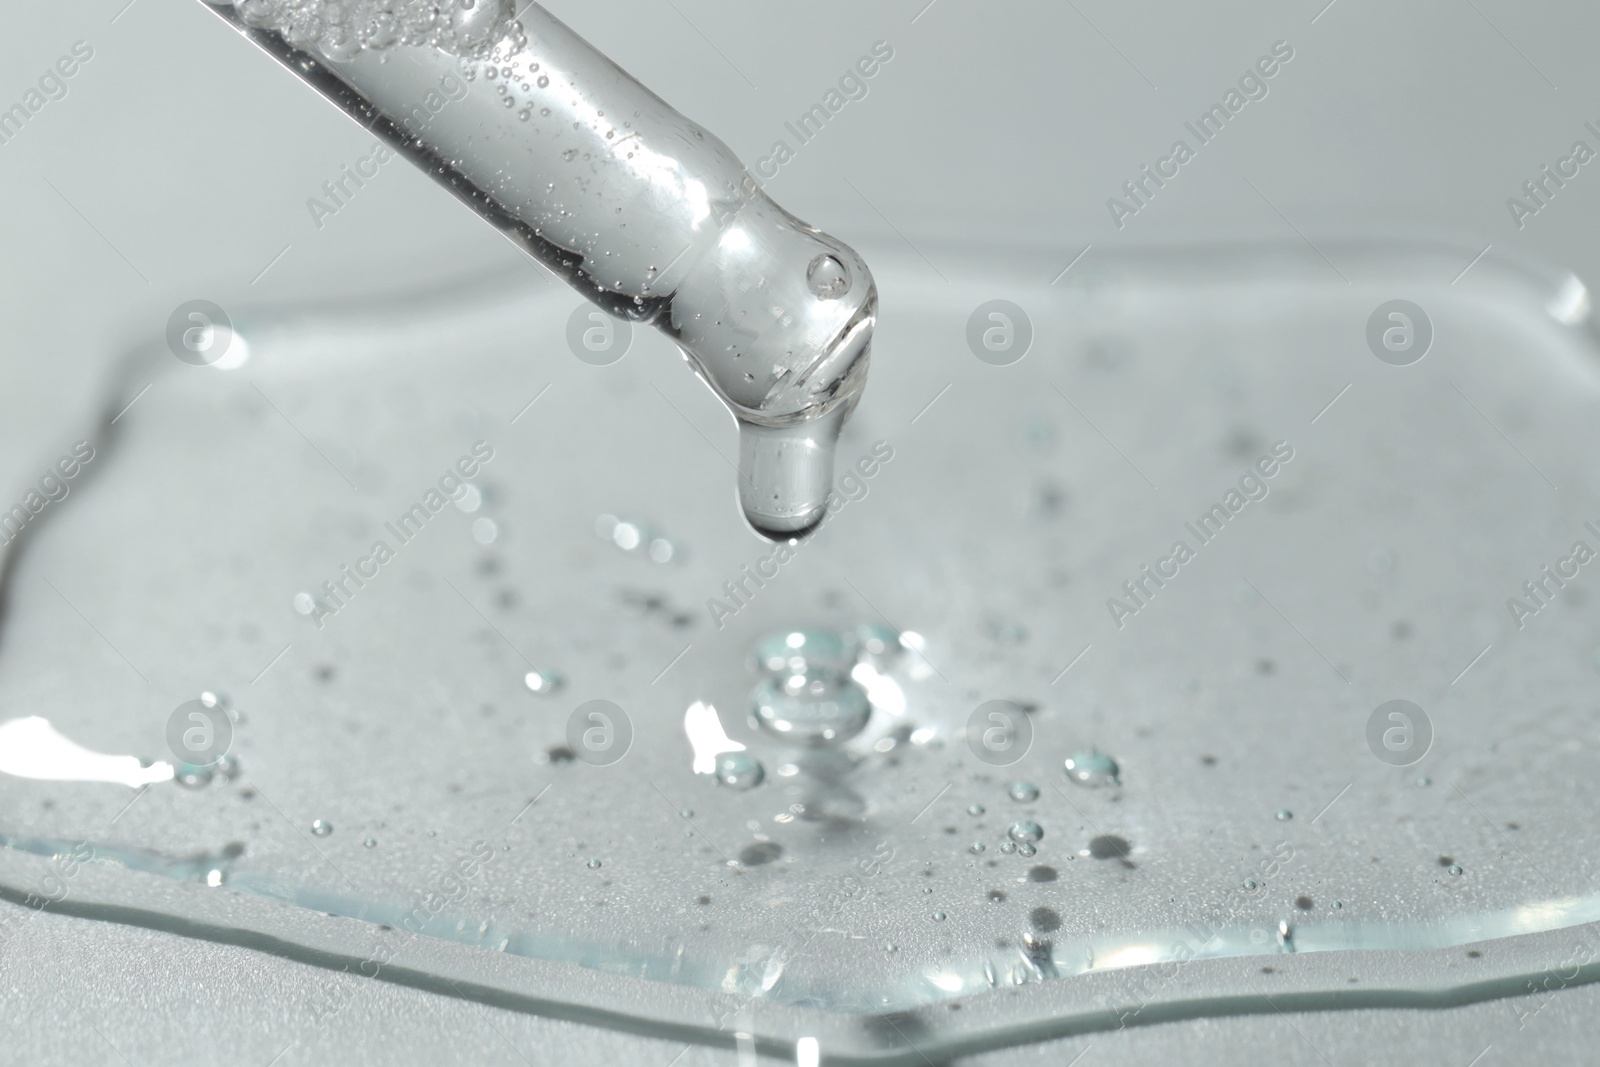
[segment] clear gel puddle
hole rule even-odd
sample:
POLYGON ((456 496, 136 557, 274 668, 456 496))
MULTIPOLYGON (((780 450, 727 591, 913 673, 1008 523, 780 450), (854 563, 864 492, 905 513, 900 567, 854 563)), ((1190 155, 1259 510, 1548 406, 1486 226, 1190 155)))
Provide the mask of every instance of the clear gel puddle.
MULTIPOLYGON (((1465 679, 1429 764, 1402 771, 1371 762, 1358 709, 1347 745, 1295 734, 1286 710, 1345 692, 1343 682, 1264 603, 1188 568, 1194 617, 1175 590, 1142 607, 1124 642, 1051 627, 1065 597, 1098 598, 1090 534, 1106 545, 1127 534, 1085 511, 1069 527, 1031 512, 1043 463, 971 473, 959 461, 971 442, 943 450, 923 484, 977 502, 960 521, 930 513, 926 533, 941 546, 994 544, 969 535, 989 502, 1014 507, 1016 554, 996 554, 981 582, 964 579, 960 556, 909 575, 870 554, 796 590, 792 615, 769 595, 729 625, 718 664, 705 625, 679 634, 660 614, 628 616, 600 597, 626 566, 668 600, 692 603, 696 556, 686 569, 603 548, 605 564, 573 577, 546 561, 593 550, 593 504, 563 512, 557 493, 530 500, 491 549, 441 521, 321 629, 286 611, 283 631, 170 642, 198 663, 238 663, 243 685, 292 637, 296 646, 252 690, 262 707, 242 781, 153 791, 115 825, 93 821, 117 789, 136 788, 151 772, 34 724, 0 752, 52 749, 69 757, 47 775, 38 759, 0 764, 7 811, 0 893, 14 902, 87 837, 92 875, 73 885, 62 912, 283 953, 297 939, 312 963, 411 915, 437 872, 493 827, 494 879, 468 885, 419 928, 415 971, 449 974, 444 942, 483 950, 481 985, 539 983, 543 968, 504 955, 640 979, 626 1026, 679 997, 684 1039, 716 1043, 716 1024, 704 1022, 701 998, 648 983, 848 1015, 867 1027, 885 1011, 914 1013, 915 1040, 937 1063, 1062 1027, 1116 1027, 1097 984, 1071 978, 1185 960, 1255 960, 1235 966, 1127 973, 1162 1001, 1135 1021, 1252 1011, 1213 993, 1232 976, 1306 991, 1260 1011, 1433 1006, 1492 987, 1511 997, 1558 966, 1565 982, 1576 931, 1548 940, 1525 937, 1600 922, 1600 897, 1583 861, 1590 808, 1564 784, 1583 779, 1589 723, 1551 680, 1564 677, 1576 692, 1593 674, 1588 647, 1570 656, 1558 618, 1530 621, 1550 670, 1521 675, 1499 645, 1465 679), (797 746, 752 720, 756 691, 794 675, 843 678, 867 693, 866 725, 797 746), (526 755, 561 742, 568 710, 598 688, 624 689, 637 734, 625 761, 605 768, 572 758, 530 767, 526 755), (1031 701, 1034 749, 1015 764, 989 765, 963 743, 968 714, 988 698, 1031 701), (752 621, 865 611, 843 579, 928 639, 862 627, 788 628, 758 642, 752 621), (497 629, 570 678, 565 687, 531 686, 497 629), (1030 624, 1003 639, 972 621, 995 611, 1030 624), (528 605, 548 596, 561 626, 537 633, 528 605), (953 1002, 1013 986, 1034 988, 955 1012, 953 1002), (409 580, 403 570, 449 576, 455 588, 409 580), (697 649, 651 688, 651 681, 693 639, 697 649), (1515 681, 1527 700, 1494 701, 1515 681)), ((63 560, 95 558, 111 515, 169 614, 209 618, 212 578, 156 532, 251 514, 231 528, 244 555, 281 572, 239 575, 229 602, 285 606, 294 590, 332 573, 368 522, 420 492, 397 473, 377 496, 355 453, 400 454, 396 442, 419 442, 420 470, 470 429, 425 415, 346 436, 338 399, 371 384, 308 346, 296 373, 315 383, 296 401, 272 369, 301 350, 268 337, 258 385, 362 484, 361 496, 248 391, 165 378, 117 426, 137 453, 48 513, 15 587, 8 676, 42 689, 53 673, 93 672, 107 693, 140 685, 111 657, 56 659, 50 612, 65 611, 38 577, 63 560), (198 516, 158 484, 178 475, 205 504, 198 516), (292 486, 306 507, 243 510, 292 486), (263 490, 234 490, 245 457, 263 490), (158 524, 137 505, 189 521, 158 524)), ((1251 385, 1228 415, 1257 428, 1297 397, 1274 363, 1250 354, 1299 347, 1336 366, 1335 353, 1291 322, 1274 341, 1254 327, 1259 307, 1229 335, 1262 342, 1203 349, 1170 389, 1151 375, 1138 392, 1157 429, 1118 440, 1141 465, 1159 450, 1150 442, 1207 405, 1199 382, 1222 370, 1251 385)), ((1347 484, 1275 484, 1306 545, 1331 516, 1376 523, 1393 517, 1384 501, 1347 484)), ((1394 618, 1334 598, 1335 621, 1383 686, 1409 681, 1372 650, 1387 650, 1394 618)), ((428 375, 436 356, 404 336, 357 348, 395 361, 394 381, 423 383, 449 398, 444 414, 460 405, 459 366, 428 375)), ((1069 497, 1140 511, 1147 487, 1074 460, 1069 497)), ((1384 447, 1439 434, 1429 393, 1398 396, 1416 417, 1384 419, 1384 447)), ((84 610, 142 665, 137 608, 114 598, 84 610)), ((498 431, 539 384, 472 362, 477 391, 514 394, 491 414, 498 431)), ((471 360, 516 329, 460 315, 443 334, 471 360)), ((1063 391, 1076 397, 1113 373, 1063 335, 1063 391)), ((545 400, 517 428, 546 417, 555 440, 582 434, 588 402, 575 375, 571 418, 545 400)), ((1239 476, 1229 437, 1188 458, 1222 488, 1239 476)), ((752 1031, 776 1056, 801 1032, 757 1004, 752 1031)), ((1526 396, 1464 333, 1462 361, 1508 396, 1526 396)), ((969 414, 996 441, 1044 405, 969 414)), ((1500 492, 1528 478, 1469 454, 1475 476, 1500 492)), ((1423 447, 1399 449, 1445 486, 1460 472, 1423 447)), ((1382 579, 1397 598, 1433 558, 1413 556, 1382 579)), ((1236 533, 1242 558, 1273 515, 1247 512, 1236 533)), ((1357 471, 1364 440, 1316 444, 1357 471)), ((1539 426, 1523 429, 1541 456, 1561 454, 1539 426)), ((631 470, 616 472, 630 493, 651 487, 631 470)), ((1567 528, 1538 500, 1527 506, 1559 532, 1567 528)), ((1540 402, 1560 407, 1529 360, 1540 402)), ((882 1048, 823 1044, 826 1056, 882 1048)))

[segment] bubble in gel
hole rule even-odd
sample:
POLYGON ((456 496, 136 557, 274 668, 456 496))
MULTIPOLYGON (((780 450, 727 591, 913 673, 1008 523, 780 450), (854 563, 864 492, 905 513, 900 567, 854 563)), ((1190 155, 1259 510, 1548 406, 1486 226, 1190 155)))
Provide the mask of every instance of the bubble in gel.
POLYGON ((719 784, 741 790, 752 789, 764 780, 765 770, 759 760, 745 752, 723 754, 717 758, 715 776, 719 784))
POLYGON ((851 287, 851 279, 849 269, 839 259, 829 254, 824 253, 817 256, 809 264, 806 275, 808 287, 812 294, 822 299, 837 299, 847 294, 851 287))
POLYGON ((399 23, 390 11, 373 12, 375 5, 364 0, 232 0, 246 24, 276 31, 292 44, 314 49, 333 62, 350 61, 363 51, 384 49, 397 44, 432 48, 464 58, 487 58, 501 42, 509 42, 521 49, 521 32, 514 27, 510 0, 410 0, 399 23))
POLYGON ((193 790, 203 788, 213 781, 213 771, 211 767, 188 764, 181 764, 174 770, 174 781, 184 788, 193 790))
POLYGON ((319 837, 323 837, 327 836, 333 832, 333 827, 331 823, 324 819, 319 818, 313 821, 311 825, 311 830, 313 834, 319 837))
POLYGON ((844 741, 859 734, 869 721, 871 706, 865 690, 848 676, 832 670, 816 669, 765 679, 754 693, 754 712, 757 723, 766 732, 798 746, 819 747, 844 741))
POLYGON ((1044 831, 1038 823, 1028 820, 1024 820, 1013 824, 1008 831, 1008 835, 1014 842, 1032 844, 1042 839, 1044 831))
POLYGON ((879 623, 866 623, 855 627, 855 636, 860 645, 860 658, 878 668, 887 667, 903 650, 898 629, 879 623))
POLYGON ((1064 766, 1068 776, 1074 783, 1095 787, 1119 783, 1119 767, 1113 758, 1097 749, 1089 748, 1075 753, 1066 759, 1064 766))
POLYGON ((846 673, 853 665, 858 651, 854 637, 831 629, 815 629, 782 631, 763 638, 756 646, 754 656, 758 669, 771 674, 805 673, 808 669, 823 668, 846 673))

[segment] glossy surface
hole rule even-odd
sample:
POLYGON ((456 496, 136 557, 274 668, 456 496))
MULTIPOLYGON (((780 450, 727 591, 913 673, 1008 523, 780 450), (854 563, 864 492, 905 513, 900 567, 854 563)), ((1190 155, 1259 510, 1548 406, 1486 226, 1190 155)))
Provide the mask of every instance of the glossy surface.
POLYGON ((105 461, 32 531, 13 568, 0 651, 0 695, 86 750, 163 759, 168 714, 203 688, 231 692, 239 709, 236 776, 135 794, 125 786, 0 778, 8 825, 0 878, 13 901, 66 879, 62 914, 212 940, 332 973, 382 955, 387 982, 732 1050, 740 1038, 785 1057, 808 1035, 828 1053, 916 1060, 1197 1015, 1444 1005, 1517 994, 1546 972, 1593 978, 1570 954, 1597 916, 1589 793, 1569 788, 1591 765, 1582 709, 1600 639, 1563 596, 1516 628, 1504 608, 1538 559, 1582 536, 1596 377, 1581 289, 1487 258, 1453 290, 1450 255, 1331 246, 1352 288, 1305 251, 1121 260, 1027 299, 1038 347, 1001 377, 966 347, 964 325, 998 271, 1048 277, 1014 255, 975 265, 953 290, 917 285, 912 264, 890 264, 911 306, 884 327, 915 359, 883 362, 887 408, 852 426, 841 445, 853 459, 890 440, 894 452, 830 524, 783 559, 713 514, 727 487, 706 446, 732 449, 735 427, 710 406, 673 411, 696 387, 647 359, 589 368, 564 349, 565 297, 503 297, 481 286, 384 307, 238 316, 252 356, 232 370, 181 365, 163 348, 127 367, 106 418, 155 381, 101 442, 105 461), (868 723, 856 737, 802 756, 747 721, 748 696, 775 653, 766 638, 821 629, 871 635, 868 723), (1295 446, 1270 486, 1119 626, 1106 602, 1281 439, 1295 446), (1435 319, 1437 347, 1410 369, 1383 363, 1365 347, 1365 320, 1400 284, 1435 319), (964 737, 974 707, 995 698, 1032 710, 1033 749, 1005 768, 983 763, 964 737), (1401 694, 1434 720, 1432 750, 1403 768, 1368 746, 1368 717, 1401 694), (386 528, 473 455, 477 512, 447 502, 403 543, 386 528), (669 568, 594 535, 602 514, 672 531, 681 561, 669 568), (697 772, 695 737, 737 742, 767 773, 746 790, 697 772), (1082 790, 1064 776, 1066 758, 1091 748, 1116 756, 1118 782, 1082 790), (584 724, 574 745, 568 717, 601 699, 631 720, 584 724), (555 458, 577 450, 615 474, 603 484, 555 458), (748 594, 725 618, 703 608, 736 580, 748 594), (527 672, 559 671, 567 686, 550 696, 528 691, 527 672), (358 587, 354 574, 381 538, 395 553, 358 587), (88 580, 134 558, 136 581, 88 580), (486 516, 502 531, 486 546, 471 531, 486 516), (914 1041, 872 1024, 886 1009, 914 1041))

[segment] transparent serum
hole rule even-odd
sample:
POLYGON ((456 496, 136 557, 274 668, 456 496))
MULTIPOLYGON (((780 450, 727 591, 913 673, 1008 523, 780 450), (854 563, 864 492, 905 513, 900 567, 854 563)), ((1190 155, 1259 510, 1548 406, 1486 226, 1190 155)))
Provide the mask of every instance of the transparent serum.
POLYGON ((203 0, 250 39, 443 185, 520 247, 610 314, 657 328, 677 342, 689 364, 734 414, 740 434, 738 493, 750 526, 775 541, 802 537, 824 519, 838 436, 865 385, 878 297, 868 266, 850 247, 793 217, 771 200, 728 147, 653 94, 535 3, 514 16, 508 0, 476 0, 469 6, 436 2, 430 18, 403 19, 340 0, 203 0))

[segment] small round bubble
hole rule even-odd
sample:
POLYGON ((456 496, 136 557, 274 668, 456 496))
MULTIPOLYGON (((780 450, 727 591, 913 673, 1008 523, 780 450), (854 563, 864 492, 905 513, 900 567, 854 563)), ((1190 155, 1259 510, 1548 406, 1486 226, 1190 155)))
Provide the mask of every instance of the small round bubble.
POLYGON ((174 771, 174 781, 183 788, 190 789, 200 789, 211 783, 214 775, 211 767, 186 764, 179 764, 174 771))
POLYGON ((837 258, 832 255, 824 253, 815 257, 808 266, 806 275, 808 287, 812 294, 822 299, 836 299, 848 294, 852 284, 849 269, 837 258))
POLYGON ((754 788, 764 780, 765 770, 759 760, 745 752, 723 754, 717 758, 715 776, 719 784, 735 789, 744 790, 754 788))
POLYGON ((1064 767, 1068 777, 1077 784, 1094 787, 1119 783, 1119 766, 1112 757, 1094 748, 1089 748, 1076 752, 1065 760, 1064 767))

